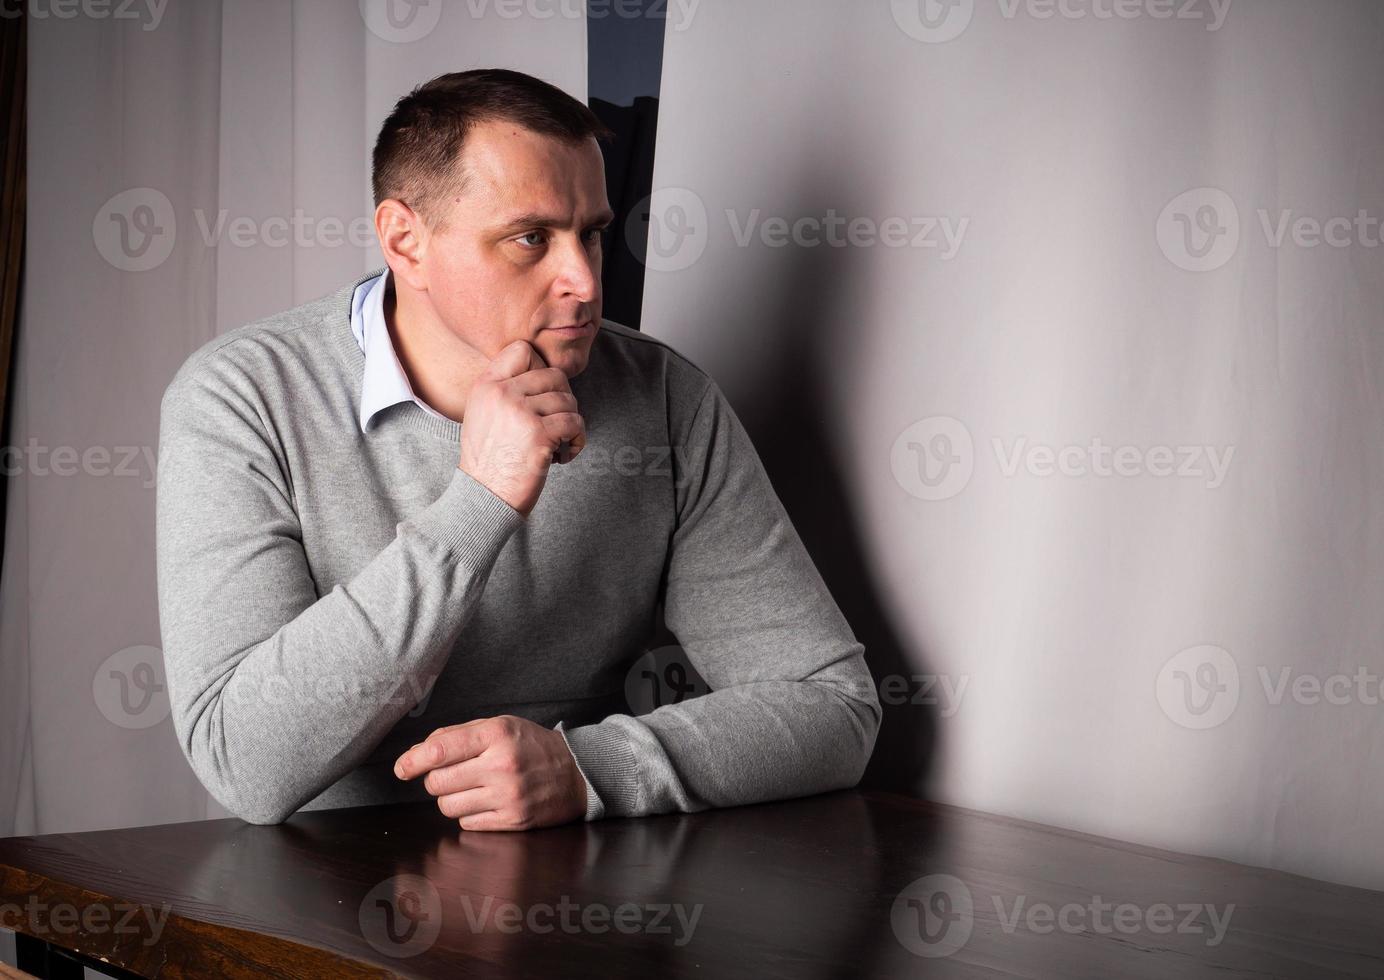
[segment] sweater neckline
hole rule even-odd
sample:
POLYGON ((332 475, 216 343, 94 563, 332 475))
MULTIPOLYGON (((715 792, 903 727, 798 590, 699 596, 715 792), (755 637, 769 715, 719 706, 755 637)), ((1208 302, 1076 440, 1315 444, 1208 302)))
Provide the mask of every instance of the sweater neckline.
MULTIPOLYGON (((384 273, 385 268, 381 267, 363 275, 337 292, 331 302, 324 324, 332 341, 346 360, 352 371, 356 410, 355 429, 359 431, 359 400, 364 380, 365 356, 351 328, 351 302, 355 289, 369 280, 384 273)), ((459 442, 462 423, 450 419, 434 417, 412 402, 405 402, 390 408, 388 418, 410 429, 453 442, 459 442)), ((372 432, 384 421, 379 421, 371 428, 372 432)))

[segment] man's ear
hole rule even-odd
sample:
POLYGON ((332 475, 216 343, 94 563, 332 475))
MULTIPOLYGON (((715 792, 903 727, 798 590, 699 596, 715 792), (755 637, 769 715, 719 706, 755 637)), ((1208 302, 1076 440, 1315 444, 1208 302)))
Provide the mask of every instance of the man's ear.
POLYGON ((383 201, 376 207, 374 218, 378 241, 386 261, 395 277, 416 291, 425 291, 427 285, 422 260, 427 242, 428 230, 421 216, 413 209, 398 199, 391 198, 383 201))

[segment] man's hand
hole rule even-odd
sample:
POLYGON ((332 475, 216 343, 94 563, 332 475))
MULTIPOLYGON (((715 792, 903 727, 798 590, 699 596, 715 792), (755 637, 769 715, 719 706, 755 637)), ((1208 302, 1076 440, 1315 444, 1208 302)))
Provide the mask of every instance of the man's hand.
POLYGON ((500 351, 478 378, 468 396, 464 414, 458 466, 527 518, 543 489, 549 467, 564 440, 570 443, 570 454, 559 462, 569 462, 585 446, 585 427, 567 377, 560 369, 546 367, 540 354, 527 341, 517 340, 500 351))
POLYGON ((466 830, 524 830, 567 823, 585 817, 586 801, 585 781, 561 733, 509 714, 438 729, 422 742, 411 747, 396 760, 395 774, 405 781, 426 773, 423 785, 437 800, 439 810, 466 830))

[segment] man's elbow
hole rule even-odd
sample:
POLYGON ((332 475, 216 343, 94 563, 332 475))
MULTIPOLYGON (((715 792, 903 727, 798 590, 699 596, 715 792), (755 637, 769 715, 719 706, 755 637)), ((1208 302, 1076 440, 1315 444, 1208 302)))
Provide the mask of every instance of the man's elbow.
POLYGON ((282 823, 298 809, 297 802, 288 798, 287 794, 278 787, 262 783, 247 786, 245 778, 230 778, 218 771, 205 769, 194 764, 194 768, 204 787, 230 814, 248 823, 258 825, 276 825, 282 823))
POLYGON ((182 741, 184 753, 192 769, 207 792, 233 816, 254 825, 273 825, 282 823, 298 809, 299 801, 291 797, 288 787, 279 783, 271 774, 232 760, 224 753, 213 748, 213 740, 207 733, 194 730, 182 741))
POLYGON ((882 718, 882 708, 872 681, 867 676, 845 690, 838 688, 834 691, 843 708, 844 727, 838 746, 835 790, 855 787, 863 777, 873 752, 882 718))
POLYGON ((263 802, 257 801, 247 804, 238 802, 233 806, 223 802, 223 806, 234 816, 248 823, 256 825, 276 825, 282 823, 297 810, 292 804, 287 806, 273 802, 263 802))
POLYGON ((876 697, 865 704, 863 708, 856 716, 860 724, 861 730, 853 765, 849 774, 849 780, 845 788, 855 787, 862 779, 872 756, 882 718, 882 710, 876 697))

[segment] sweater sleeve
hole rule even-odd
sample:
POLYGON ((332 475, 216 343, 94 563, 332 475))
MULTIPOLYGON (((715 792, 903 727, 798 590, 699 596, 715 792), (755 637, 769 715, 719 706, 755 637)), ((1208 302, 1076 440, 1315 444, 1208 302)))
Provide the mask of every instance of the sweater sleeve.
POLYGON ((710 382, 682 433, 676 496, 677 516, 663 597, 665 621, 712 693, 636 716, 614 713, 598 723, 564 731, 567 742, 598 799, 588 801, 587 819, 703 809, 808 795, 857 784, 871 753, 882 714, 862 651, 791 523, 742 424, 715 383, 710 382))
POLYGON ((415 707, 416 697, 441 670, 457 637, 477 605, 497 556, 524 517, 458 467, 441 497, 396 527, 396 537, 352 578, 319 597, 308 567, 290 481, 258 412, 241 391, 216 376, 180 373, 162 398, 156 500, 156 555, 160 623, 174 725, 184 753, 203 784, 230 812, 252 823, 278 823, 361 763, 401 717, 415 707))

